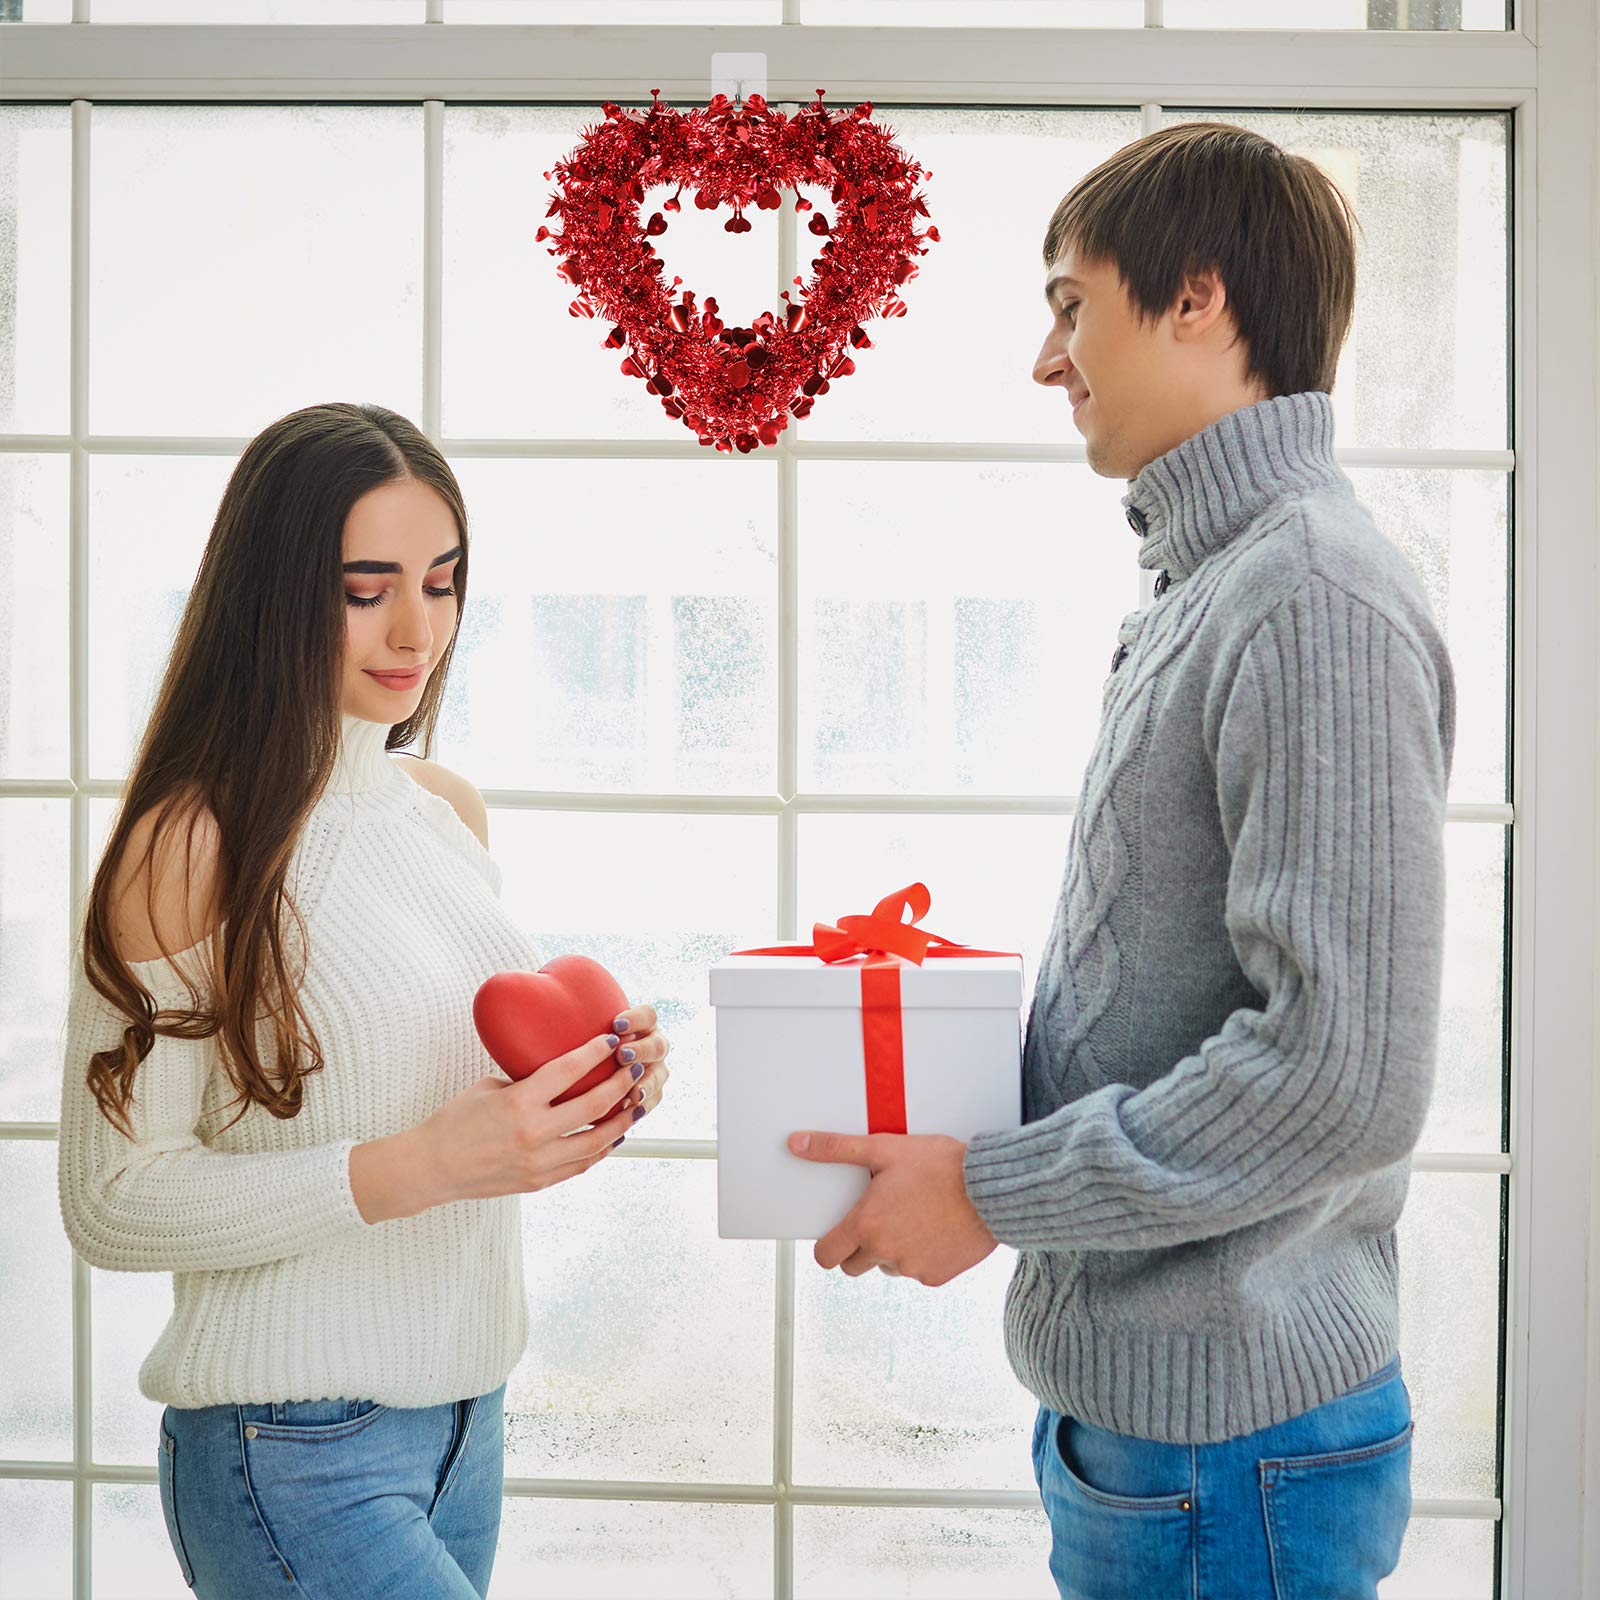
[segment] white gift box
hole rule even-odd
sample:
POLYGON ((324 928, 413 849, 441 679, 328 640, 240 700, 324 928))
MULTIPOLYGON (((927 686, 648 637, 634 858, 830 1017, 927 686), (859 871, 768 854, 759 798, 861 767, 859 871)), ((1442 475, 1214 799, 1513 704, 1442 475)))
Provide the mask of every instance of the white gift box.
MULTIPOLYGON (((863 1166, 809 1162, 789 1152, 786 1139, 798 1130, 868 1133, 867 1082, 863 1029, 861 957, 829 964, 813 955, 728 955, 710 970, 710 999, 716 1013, 719 1235, 724 1238, 817 1239, 838 1223, 864 1193, 870 1177, 863 1166)), ((1021 961, 1011 956, 952 956, 898 963, 906 1133, 943 1134, 965 1140, 981 1130, 1017 1128, 1021 1122, 1021 961)))

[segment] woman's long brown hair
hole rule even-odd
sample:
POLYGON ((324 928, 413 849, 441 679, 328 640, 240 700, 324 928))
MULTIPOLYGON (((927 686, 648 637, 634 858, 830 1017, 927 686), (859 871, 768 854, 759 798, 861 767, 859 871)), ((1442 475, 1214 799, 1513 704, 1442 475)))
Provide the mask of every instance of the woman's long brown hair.
MULTIPOLYGON (((332 772, 340 747, 346 614, 342 567, 345 518, 362 495, 391 481, 420 480, 446 499, 459 525, 461 552, 454 570, 458 622, 412 716, 390 729, 385 748, 432 743, 467 591, 468 523, 457 480, 433 443, 406 418, 375 404, 330 403, 305 408, 276 420, 249 443, 227 482, 110 835, 87 897, 80 943, 88 981, 129 1020, 119 1046, 92 1054, 86 1079, 104 1116, 132 1138, 127 1115, 136 1070, 159 1036, 218 1040, 223 1066, 247 1112, 252 1101, 283 1120, 300 1112, 303 1078, 325 1064, 297 995, 303 973, 289 975, 281 913, 292 915, 303 951, 304 922, 284 886, 297 837, 332 772), (117 869, 136 819, 160 807, 145 855, 148 914, 154 927, 154 853, 170 821, 186 822, 186 852, 203 805, 215 819, 217 924, 198 946, 203 996, 186 973, 190 1009, 161 1011, 112 943, 110 909, 117 869), (277 1065, 270 1071, 258 1052, 257 1018, 271 1017, 277 1065)), ((158 931, 162 959, 174 958, 158 931)))

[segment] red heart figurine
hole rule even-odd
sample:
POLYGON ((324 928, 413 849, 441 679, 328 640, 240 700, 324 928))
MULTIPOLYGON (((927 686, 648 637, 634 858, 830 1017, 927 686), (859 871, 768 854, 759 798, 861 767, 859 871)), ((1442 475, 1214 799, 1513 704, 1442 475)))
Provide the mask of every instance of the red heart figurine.
MULTIPOLYGON (((608 971, 598 963, 580 954, 557 956, 535 972, 511 971, 494 974, 480 985, 473 1002, 473 1018, 481 1040, 495 1062, 513 1079, 524 1079, 547 1062, 611 1030, 615 1019, 628 1009, 627 995, 608 971)), ((558 1105, 575 1098, 604 1081, 616 1068, 615 1057, 608 1057, 552 1102, 558 1105)))

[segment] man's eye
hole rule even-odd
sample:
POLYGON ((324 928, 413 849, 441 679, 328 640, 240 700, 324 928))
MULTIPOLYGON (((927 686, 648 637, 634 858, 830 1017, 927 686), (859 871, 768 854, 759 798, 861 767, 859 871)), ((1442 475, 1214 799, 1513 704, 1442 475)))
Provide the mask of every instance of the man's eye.
POLYGON ((1061 309, 1061 314, 1075 320, 1075 314, 1078 303, 1077 301, 1064 303, 1061 309))

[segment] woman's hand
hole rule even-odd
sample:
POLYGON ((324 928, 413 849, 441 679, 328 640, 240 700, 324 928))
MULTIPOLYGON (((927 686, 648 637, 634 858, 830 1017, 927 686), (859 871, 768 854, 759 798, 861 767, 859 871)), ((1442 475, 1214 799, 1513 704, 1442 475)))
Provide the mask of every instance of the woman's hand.
POLYGON ((651 1005, 638 1005, 619 1015, 614 1024, 621 1041, 616 1052, 618 1060, 627 1065, 644 1063, 646 1071, 630 1093, 627 1102, 635 1121, 659 1103, 666 1079, 671 1074, 664 1061, 671 1048, 669 1037, 657 1029, 657 1013, 651 1005))
MULTIPOLYGON (((559 1106, 551 1103, 593 1069, 623 1049, 619 1035, 606 1033, 546 1063, 524 1079, 513 1081, 495 1075, 482 1078, 407 1131, 419 1169, 419 1181, 428 1198, 420 1209, 450 1201, 538 1191, 581 1174, 602 1160, 622 1139, 635 1120, 634 1109, 648 1072, 645 1038, 631 1046, 639 1059, 616 1070, 582 1095, 559 1106)), ((643 1019, 630 1012, 629 1022, 643 1019)), ((660 1049, 650 1044, 651 1057, 660 1049)))

